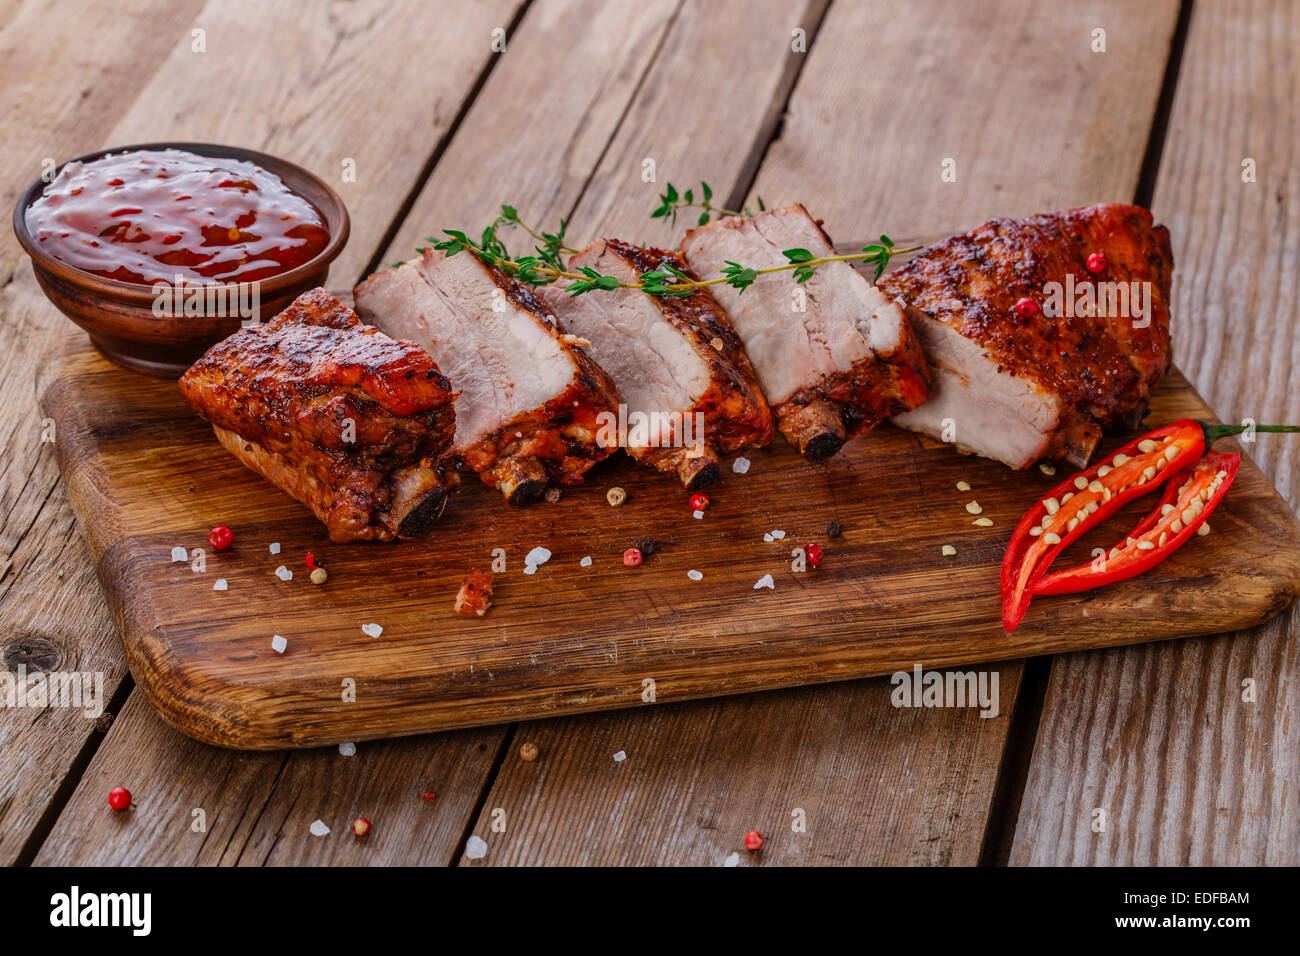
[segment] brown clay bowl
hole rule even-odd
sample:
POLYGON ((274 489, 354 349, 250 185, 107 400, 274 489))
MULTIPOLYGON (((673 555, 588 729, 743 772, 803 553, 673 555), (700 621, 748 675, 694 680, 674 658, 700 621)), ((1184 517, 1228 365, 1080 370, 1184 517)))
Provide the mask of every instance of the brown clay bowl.
MULTIPOLYGON (((51 256, 37 244, 26 226, 26 210, 40 195, 48 182, 40 177, 23 192, 13 211, 13 228, 18 241, 31 258, 38 283, 49 300, 69 318, 87 332, 93 344, 111 361, 133 370, 161 377, 178 378, 206 349, 241 327, 241 315, 156 315, 154 307, 158 297, 152 286, 109 279, 88 273, 51 256)), ((258 321, 272 318, 303 292, 325 284, 330 265, 347 243, 351 224, 345 207, 337 193, 314 174, 291 162, 257 151, 214 144, 177 142, 134 145, 102 150, 77 158, 84 163, 112 152, 174 148, 205 156, 250 161, 279 176, 290 189, 310 202, 322 216, 331 236, 325 248, 313 259, 293 269, 258 282, 258 321)))

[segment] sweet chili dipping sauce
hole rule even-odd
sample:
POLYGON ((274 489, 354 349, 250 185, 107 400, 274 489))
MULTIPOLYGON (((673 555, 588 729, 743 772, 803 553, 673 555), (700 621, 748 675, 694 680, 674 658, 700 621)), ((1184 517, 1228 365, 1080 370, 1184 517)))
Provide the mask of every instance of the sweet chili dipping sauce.
POLYGON ((25 213, 28 229, 51 255, 84 271, 115 280, 147 285, 159 282, 223 283, 252 282, 285 272, 311 260, 325 248, 330 235, 319 212, 304 198, 292 192, 278 176, 252 163, 228 158, 202 157, 182 150, 113 153, 86 163, 69 162, 25 213))

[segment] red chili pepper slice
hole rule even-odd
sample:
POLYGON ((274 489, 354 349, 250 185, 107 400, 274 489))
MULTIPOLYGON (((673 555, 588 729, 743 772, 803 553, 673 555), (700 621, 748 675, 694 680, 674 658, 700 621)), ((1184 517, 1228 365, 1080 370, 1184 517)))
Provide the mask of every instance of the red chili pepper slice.
POLYGON ((1211 451, 1194 465, 1170 477, 1160 503, 1121 542, 1093 561, 1043 576, 1030 584, 1033 595, 1065 594, 1088 590, 1142 574, 1167 558, 1197 533, 1225 495, 1236 475, 1240 464, 1240 454, 1211 451))
POLYGON ((1014 531, 1003 562, 1001 576, 1004 627, 1011 632, 1025 615, 1031 595, 1030 584, 1042 575, 1059 553, 1088 529, 1105 520, 1128 501, 1158 487, 1173 473, 1200 458, 1205 451, 1205 434, 1200 422, 1180 420, 1127 443, 1106 459, 1057 485, 1028 511, 1014 531))
MULTIPOLYGON (((1062 550, 1088 530, 1105 520, 1125 503, 1162 485, 1172 474, 1183 472, 1200 459, 1216 439, 1250 430, 1261 432, 1300 432, 1300 425, 1215 425, 1184 419, 1154 430, 1126 444, 1107 459, 1061 483, 1027 512, 1013 533, 1001 570, 1004 627, 1010 632, 1022 620, 1033 594, 1042 592, 1033 587, 1062 550)), ((1148 532, 1159 523, 1162 515, 1145 518, 1129 539, 1148 532)), ((1158 562, 1141 559, 1144 569, 1158 562)), ((1179 493, 1164 503, 1175 504, 1179 493)))

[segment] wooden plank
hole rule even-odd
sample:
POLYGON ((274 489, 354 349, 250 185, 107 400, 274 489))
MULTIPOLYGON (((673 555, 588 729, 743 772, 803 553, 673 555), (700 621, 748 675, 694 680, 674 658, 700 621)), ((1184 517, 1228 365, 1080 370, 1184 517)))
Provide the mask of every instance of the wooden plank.
POLYGON ((455 853, 498 750, 499 736, 492 731, 464 731, 424 738, 359 745, 355 756, 345 756, 333 747, 292 756, 283 753, 235 754, 196 742, 158 721, 141 694, 132 695, 35 862, 39 865, 385 865, 396 859, 414 865, 446 865, 455 853), (123 784, 132 791, 134 808, 125 818, 106 809, 107 793, 123 784), (357 816, 372 820, 376 825, 365 841, 357 840, 350 829, 357 816), (314 837, 309 828, 318 819, 331 828, 328 836, 314 837), (135 757, 129 762, 118 758, 127 748, 135 757))
MULTIPOLYGON (((0 359, 0 473, 0 650, 7 660, 16 644, 37 642, 57 648, 60 669, 101 673, 106 700, 111 698, 127 671, 87 552, 61 488, 52 447, 41 442, 41 424, 32 389, 31 372, 54 341, 68 330, 65 320, 46 305, 32 309, 32 274, 10 229, 0 229, 0 329, 6 344, 0 359)), ((186 35, 199 2, 10 2, 0 14, 0 164, 8 173, 0 183, 0 206, 8 212, 26 183, 40 174, 45 157, 60 159, 94 149, 113 128, 166 52, 186 35), (105 52, 130 48, 132 57, 105 56, 105 52), (95 22, 94 30, 70 27, 95 22)), ((57 790, 93 737, 92 723, 79 712, 67 709, 0 713, 0 865, 21 859, 57 790)))
MULTIPOLYGON (((575 186, 552 195, 548 171, 559 181, 582 182, 582 163, 593 164, 603 148, 598 131, 608 138, 636 87, 639 72, 649 61, 676 5, 672 2, 642 4, 635 29, 612 17, 595 17, 591 0, 533 5, 509 39, 506 51, 435 167, 407 222, 417 222, 411 243, 438 222, 478 222, 494 213, 503 170, 483 156, 483 143, 517 143, 520 151, 511 162, 529 161, 530 189, 511 194, 521 209, 550 217, 553 208, 535 206, 535 196, 559 203, 558 211, 567 211, 575 186), (562 116, 540 125, 517 105, 518 92, 553 70, 555 51, 579 33, 587 53, 551 80, 547 99, 567 105, 562 116)), ((223 812, 250 823, 232 839, 232 850, 202 860, 290 862, 323 853, 332 860, 432 863, 455 848, 488 772, 478 761, 495 759, 507 728, 360 746, 357 756, 336 764, 333 750, 295 754, 277 763, 281 779, 309 782, 276 785, 269 795, 257 787, 234 788, 223 801, 223 812), (329 793, 333 834, 323 844, 306 833, 311 819, 299 819, 298 792, 329 793), (344 833, 352 804, 375 821, 377 839, 366 860, 348 856, 351 837, 344 833), (421 779, 440 794, 435 818, 422 806, 410 807, 411 788, 398 782, 421 779), (375 787, 383 781, 395 781, 395 791, 375 787), (471 800, 463 806, 451 798, 462 794, 471 800), (442 829, 430 835, 430 820, 442 829)), ((90 768, 96 779, 143 780, 146 786, 163 778, 187 779, 185 748, 220 754, 219 766, 239 768, 248 756, 174 742, 185 738, 163 727, 138 694, 90 768), (133 754, 142 750, 157 755, 177 751, 148 772, 136 774, 133 754)), ((40 862, 71 861, 108 863, 124 854, 155 862, 189 862, 192 847, 153 842, 135 849, 130 831, 98 812, 104 795, 90 782, 78 791, 42 853, 40 862)), ((178 796, 151 812, 183 819, 188 806, 178 796)), ((409 248, 401 233, 393 248, 409 248)))
MULTIPOLYGON (((681 0, 656 0, 638 4, 635 17, 621 18, 602 0, 569 0, 533 4, 510 43, 503 67, 492 74, 379 262, 384 266, 407 257, 431 235, 445 228, 461 229, 475 235, 497 215, 503 202, 513 204, 528 223, 555 225, 569 214, 617 130, 681 0)), ((530 241, 525 234, 501 233, 522 255, 530 241)))
MULTIPOLYGON (((354 220, 350 245, 334 266, 333 276, 345 286, 358 276, 419 181, 430 154, 451 129, 463 102, 493 59, 491 30, 511 25, 521 0, 478 0, 449 10, 416 1, 378 5, 263 3, 254 21, 239 7, 215 1, 185 17, 181 36, 156 50, 161 63, 119 122, 96 137, 113 145, 168 139, 226 140, 290 157, 322 175, 343 194, 354 220), (190 27, 204 29, 205 53, 193 50, 190 27), (343 162, 355 159, 356 182, 344 181, 343 162), (437 69, 411 69, 419 63, 437 63, 437 69)), ((48 587, 49 576, 62 567, 89 569, 90 563, 64 505, 52 464, 33 475, 45 483, 23 492, 62 505, 63 522, 44 521, 37 557, 27 559, 26 593, 43 592, 44 598, 29 605, 35 620, 58 633, 78 627, 75 602, 64 611, 59 594, 48 587)), ((158 776, 187 780, 188 758, 159 735, 154 714, 135 707, 115 725, 109 750, 97 753, 92 769, 106 768, 111 779, 139 779, 129 769, 140 764, 155 767, 158 776)), ((32 406, 30 376, 40 353, 70 332, 36 288, 26 263, 6 291, 6 322, 20 330, 41 330, 27 339, 11 335, 31 350, 20 373, 4 377, 6 384, 24 395, 16 407, 32 406)), ((63 812, 44 851, 59 854, 61 841, 87 857, 132 841, 131 831, 98 813, 63 812), (83 837, 82 827, 104 826, 103 837, 83 837)), ((151 29, 137 22, 114 44, 104 44, 80 17, 71 14, 50 23, 95 40, 93 62, 113 59, 151 29)), ((228 778, 245 786, 228 790, 227 798, 257 818, 261 800, 258 777, 238 771, 247 758, 226 754, 228 778)), ((88 667, 121 674, 120 653, 103 609, 83 632, 100 636, 100 654, 88 667)), ((103 797, 88 781, 72 805, 100 807, 103 797)), ((39 434, 34 406, 22 440, 35 443, 39 434)), ((35 797, 25 799, 22 812, 41 815, 45 805, 35 797)), ((171 819, 176 807, 152 806, 159 819, 171 819)), ((43 737, 29 734, 20 753, 39 746, 43 737)), ((68 153, 92 149, 97 142, 84 142, 68 153)), ((55 779, 42 792, 47 803, 57 783, 55 779)), ((23 450, 16 462, 32 460, 23 450)))
MULTIPOLYGON (((1013 214, 1133 195, 1176 16, 1176 4, 1095 3, 1063 10, 1022 2, 970 5, 878 3, 834 4, 821 26, 787 111, 781 137, 770 149, 753 190, 771 204, 803 200, 839 236, 922 235, 964 229, 994 214, 1013 214), (1089 53, 1090 30, 1101 22, 1110 30, 1110 54, 1089 53), (940 164, 946 156, 958 159, 957 183, 940 182, 940 164)), ((521 860, 609 863, 629 858, 705 864, 736 848, 748 828, 770 826, 780 834, 760 858, 766 865, 836 859, 859 864, 919 862, 973 864, 978 858, 1008 720, 975 720, 951 708, 911 714, 890 707, 888 683, 876 680, 641 713, 575 719, 562 725, 574 751, 560 750, 561 766, 546 766, 548 748, 559 748, 550 724, 523 724, 515 738, 542 740, 543 758, 526 768, 506 762, 474 829, 489 847, 482 863, 521 860), (793 800, 830 809, 817 822, 817 848, 785 834, 793 800), (762 782, 716 784, 702 771, 754 760, 752 748, 762 748, 762 782), (651 770, 619 776, 600 769, 610 745, 651 761, 651 770), (800 737, 791 727, 853 727, 853 731, 800 737), (504 834, 491 829, 493 808, 504 809, 510 822, 504 834), (720 715, 706 728, 696 726, 702 712, 720 715), (649 845, 628 850, 626 833, 649 845), (844 807, 869 807, 871 814, 841 812, 844 807)), ((629 166, 643 156, 660 156, 661 180, 707 176, 718 190, 724 146, 705 152, 689 141, 698 131, 664 107, 665 124, 638 123, 610 155, 618 158, 601 209, 574 218, 602 231, 637 228, 636 215, 649 208, 629 166), (694 165, 675 166, 676 149, 694 165)), ((716 136, 716 118, 745 100, 714 94, 707 104, 677 93, 666 76, 647 83, 665 104, 702 109, 716 136)), ((1021 667, 1003 664, 999 669, 1004 713, 1016 696, 1021 667)), ((884 430, 866 442, 873 452, 899 439, 884 430)), ((1000 553, 1005 529, 988 538, 990 554, 1000 553)), ((641 234, 657 242, 671 239, 648 228, 641 234)), ((954 591, 944 586, 935 597, 950 601, 954 591)))
MULTIPOLYGON (((1300 774, 1300 619, 1292 609, 1262 628, 1218 638, 1063 657, 1054 661, 1010 861, 1019 864, 1187 865, 1294 865, 1300 861, 1300 809, 1292 790, 1300 774), (1247 679, 1256 683, 1255 701, 1242 700, 1247 679), (1106 813, 1105 831, 1093 832, 1096 810, 1106 813)), ((1300 97, 1300 13, 1292 3, 1260 1, 1197 3, 1193 10, 1152 208, 1171 229, 1175 255, 1174 346, 1178 361, 1225 420, 1300 421, 1300 396, 1292 372, 1300 360, 1300 227, 1300 170, 1294 155, 1297 134, 1294 105, 1300 97), (1255 160, 1257 181, 1242 182, 1243 160, 1255 160)), ((1283 436, 1262 436, 1246 450, 1295 507, 1300 504, 1300 443, 1283 436)))

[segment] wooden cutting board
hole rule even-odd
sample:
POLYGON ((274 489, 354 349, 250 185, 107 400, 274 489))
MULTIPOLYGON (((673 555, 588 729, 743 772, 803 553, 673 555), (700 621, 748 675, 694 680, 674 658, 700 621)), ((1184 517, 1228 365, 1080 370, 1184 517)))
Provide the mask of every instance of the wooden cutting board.
MULTIPOLYGON (((1277 614, 1300 593, 1300 525, 1249 458, 1203 536, 1147 575, 1098 592, 1035 600, 1022 626, 1009 635, 1001 628, 997 570, 1010 533, 1025 509, 1064 474, 1018 473, 886 425, 824 464, 807 464, 782 443, 752 454, 749 474, 725 473, 702 520, 694 519, 682 487, 617 455, 556 503, 515 510, 474 480, 451 502, 438 529, 419 543, 334 545, 308 511, 226 455, 171 384, 117 369, 76 334, 37 374, 42 408, 54 425, 54 447, 105 588, 134 678, 166 721, 199 740, 239 749, 302 747, 855 678, 923 666, 934 668, 1244 629, 1277 614), (470 568, 489 569, 494 548, 505 549, 507 570, 496 575, 496 606, 481 620, 453 613, 453 597, 470 568), (792 571, 791 549, 811 540, 826 550, 820 570, 792 571), (623 567, 621 553, 643 534, 656 538, 658 550, 638 569, 623 567), (236 530, 235 547, 218 554, 207 547, 207 531, 220 523, 236 530), (206 549, 206 571, 170 559, 176 547, 206 549), (308 550, 330 571, 327 584, 312 585, 303 559, 308 550), (554 554, 535 574, 524 574, 524 555, 540 545, 554 554), (976 528, 964 504, 977 500, 995 525, 976 528), (627 504, 611 508, 604 494, 614 484, 628 490, 627 504), (828 540, 824 528, 834 518, 843 524, 843 537, 828 540), (755 582, 770 573, 776 588, 755 590, 755 582), (272 650, 273 634, 289 642, 283 655, 272 650), (368 623, 383 626, 379 638, 362 633, 368 623), (286 582, 274 573, 281 564, 294 573, 286 582)), ((1212 414, 1181 374, 1174 372, 1159 389, 1147 424, 1212 414)), ((1134 504, 1060 560, 1084 560, 1095 546, 1111 544, 1156 501, 1154 494, 1134 504)))

